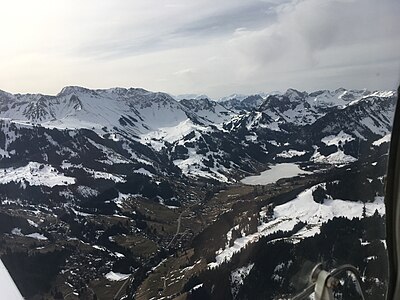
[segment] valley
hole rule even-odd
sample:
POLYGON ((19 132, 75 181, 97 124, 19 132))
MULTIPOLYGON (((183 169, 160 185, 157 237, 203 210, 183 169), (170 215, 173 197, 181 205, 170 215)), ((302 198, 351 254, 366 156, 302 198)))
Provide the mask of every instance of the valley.
POLYGON ((226 97, 217 101, 206 98, 177 100, 167 94, 137 89, 116 88, 103 90, 91 90, 79 87, 66 87, 56 96, 0 93, 0 232, 0 256, 23 295, 28 299, 285 299, 304 289, 305 268, 322 260, 331 268, 342 262, 354 264, 362 270, 370 299, 381 299, 387 276, 381 272, 385 262, 383 189, 396 94, 390 91, 345 90, 302 92, 290 88, 284 93, 253 95, 239 99, 226 97))

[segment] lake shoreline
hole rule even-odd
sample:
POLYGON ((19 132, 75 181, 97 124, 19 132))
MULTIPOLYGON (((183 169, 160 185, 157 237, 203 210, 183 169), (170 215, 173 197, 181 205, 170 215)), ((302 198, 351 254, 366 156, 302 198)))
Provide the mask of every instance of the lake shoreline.
POLYGON ((301 169, 298 164, 294 163, 280 163, 282 164, 270 165, 269 164, 268 169, 260 173, 260 175, 254 175, 243 178, 240 182, 247 185, 265 185, 275 183, 280 179, 285 178, 289 178, 294 177, 300 175, 312 174, 314 172, 306 171, 301 169))

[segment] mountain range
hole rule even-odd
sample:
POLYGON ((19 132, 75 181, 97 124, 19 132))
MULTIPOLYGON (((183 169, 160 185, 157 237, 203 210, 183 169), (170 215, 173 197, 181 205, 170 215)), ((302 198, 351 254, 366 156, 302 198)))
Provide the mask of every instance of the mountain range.
MULTIPOLYGON (((55 96, 36 94, 11 94, 0 90, 0 230, 2 234, 0 245, 1 257, 25 297, 32 299, 39 297, 58 298, 72 292, 84 299, 92 297, 106 298, 118 294, 135 295, 137 299, 185 295, 188 299, 198 297, 248 299, 254 297, 278 298, 297 289, 286 281, 298 270, 301 259, 291 265, 287 257, 280 269, 275 265, 261 266, 262 248, 276 248, 289 255, 288 248, 271 240, 288 240, 299 251, 321 238, 320 234, 332 230, 329 224, 352 226, 333 217, 340 216, 349 221, 362 213, 374 226, 381 221, 383 203, 380 198, 383 194, 383 179, 396 100, 396 92, 340 89, 307 92, 290 89, 283 93, 234 95, 214 101, 203 95, 185 95, 177 97, 138 88, 89 89, 73 86, 64 88, 55 96), (244 278, 254 278, 255 272, 272 268, 272 273, 285 279, 275 281, 283 291, 254 294, 256 278, 249 283, 244 278), (267 171, 275 166, 300 167, 299 172, 279 176, 285 179, 265 184, 259 182, 250 184, 243 180, 267 171), (228 282, 219 289, 213 289, 214 280, 223 274, 228 282), (155 288, 149 280, 157 280, 157 273, 165 279, 163 285, 155 288), (310 211, 321 211, 318 221, 311 221, 310 211), (179 280, 170 276, 180 270, 188 271, 179 280), (241 261, 238 257, 250 249, 249 260, 241 261), (29 268, 35 279, 21 272, 21 268, 29 268), (123 292, 119 290, 123 282, 129 282, 123 292), (345 213, 342 206, 351 208, 353 213, 345 213), (44 265, 50 270, 44 273, 38 269, 44 265)), ((370 294, 375 296, 381 285, 373 283, 370 294)), ((375 274, 368 279, 385 280, 375 274)))

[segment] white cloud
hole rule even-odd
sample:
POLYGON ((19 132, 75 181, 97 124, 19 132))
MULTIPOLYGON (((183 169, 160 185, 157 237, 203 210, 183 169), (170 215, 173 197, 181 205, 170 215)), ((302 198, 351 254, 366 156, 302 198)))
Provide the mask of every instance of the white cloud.
POLYGON ((150 0, 146 1, 102 0, 39 0, 35 1, 17 0, 5 2, 2 6, 3 16, 0 20, 0 69, 0 89, 16 92, 35 92, 56 93, 65 85, 73 84, 91 87, 136 86, 173 93, 206 93, 212 96, 220 96, 236 92, 247 93, 289 88, 310 89, 335 88, 339 86, 359 88, 393 88, 399 79, 400 45, 400 26, 396 26, 400 10, 400 3, 396 0, 295 0, 291 1, 231 0, 216 1, 150 0))

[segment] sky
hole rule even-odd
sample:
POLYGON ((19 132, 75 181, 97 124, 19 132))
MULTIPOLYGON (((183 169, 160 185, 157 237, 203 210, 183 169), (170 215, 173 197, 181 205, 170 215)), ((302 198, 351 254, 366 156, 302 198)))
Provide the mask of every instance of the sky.
POLYGON ((2 14, 0 20, 0 89, 14 93, 34 93, 57 94, 64 86, 77 85, 92 88, 127 87, 140 87, 154 91, 163 91, 172 94, 204 94, 217 98, 235 93, 250 94, 260 92, 283 91, 289 88, 309 91, 342 87, 362 89, 395 89, 400 81, 400 17, 400 0, 196 0, 112 0, 0 0, 2 14))

